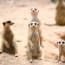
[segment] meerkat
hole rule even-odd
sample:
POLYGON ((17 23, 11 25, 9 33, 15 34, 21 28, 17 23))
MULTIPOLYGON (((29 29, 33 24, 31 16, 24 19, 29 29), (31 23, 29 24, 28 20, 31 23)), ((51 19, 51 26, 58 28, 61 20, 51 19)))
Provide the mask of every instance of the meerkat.
MULTIPOLYGON (((62 56, 64 56, 65 59, 65 41, 59 41, 58 43, 57 41, 59 48, 59 53, 58 62, 61 61, 62 56)), ((65 61, 64 60, 64 62, 65 62, 65 61)))
POLYGON ((42 39, 41 32, 39 27, 39 23, 35 21, 34 22, 30 22, 28 25, 29 29, 28 42, 28 52, 27 50, 28 61, 29 59, 32 64, 32 60, 35 59, 40 59, 41 57, 41 53, 40 46, 44 46, 42 44, 42 39))
POLYGON ((31 22, 34 21, 38 22, 40 25, 40 21, 38 17, 39 10, 36 8, 32 8, 31 11, 31 15, 32 17, 31 22))
POLYGON ((57 25, 61 25, 61 26, 65 25, 65 0, 58 0, 58 4, 56 8, 56 19, 55 17, 56 23, 57 25))
POLYGON ((16 43, 14 41, 14 35, 12 31, 10 26, 14 24, 14 23, 10 21, 5 21, 7 22, 3 22, 3 25, 4 29, 2 37, 3 37, 2 40, 2 51, 16 56, 17 58, 16 52, 17 54, 16 43))

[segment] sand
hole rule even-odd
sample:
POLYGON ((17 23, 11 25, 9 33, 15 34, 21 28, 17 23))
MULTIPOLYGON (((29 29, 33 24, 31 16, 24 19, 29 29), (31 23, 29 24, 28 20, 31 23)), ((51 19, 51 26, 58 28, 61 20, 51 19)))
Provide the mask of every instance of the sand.
POLYGON ((20 6, 7 6, 1 5, 0 8, 0 41, 1 43, 2 36, 3 26, 2 24, 4 21, 11 20, 16 24, 12 26, 12 31, 14 32, 16 44, 17 44, 18 54, 19 57, 16 58, 16 57, 3 53, 0 55, 0 65, 31 65, 31 63, 29 63, 29 62, 26 58, 26 52, 27 48, 24 47, 27 45, 27 41, 28 37, 27 39, 28 31, 28 23, 31 19, 30 10, 32 7, 35 7, 39 9, 39 14, 38 18, 40 19, 41 23, 41 27, 43 39, 43 42, 44 48, 41 48, 42 52, 42 60, 34 60, 32 64, 35 65, 64 65, 64 63, 57 63, 58 55, 59 51, 58 50, 57 40, 58 41, 62 39, 59 37, 65 33, 65 26, 61 27, 63 26, 58 26, 54 25, 55 23, 55 16, 56 14, 55 5, 51 4, 47 4, 49 5, 45 5, 41 6, 43 5, 28 6, 22 7, 23 6, 18 7, 20 6))

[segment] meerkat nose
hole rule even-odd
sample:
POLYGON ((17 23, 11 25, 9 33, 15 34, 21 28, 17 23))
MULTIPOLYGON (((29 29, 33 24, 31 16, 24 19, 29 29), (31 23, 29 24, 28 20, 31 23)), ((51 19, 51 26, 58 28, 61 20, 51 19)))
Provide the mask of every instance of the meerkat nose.
POLYGON ((15 24, 13 23, 9 24, 11 25, 15 24))
POLYGON ((33 11, 34 13, 34 10, 33 11))
POLYGON ((35 27, 34 25, 33 27, 35 27))

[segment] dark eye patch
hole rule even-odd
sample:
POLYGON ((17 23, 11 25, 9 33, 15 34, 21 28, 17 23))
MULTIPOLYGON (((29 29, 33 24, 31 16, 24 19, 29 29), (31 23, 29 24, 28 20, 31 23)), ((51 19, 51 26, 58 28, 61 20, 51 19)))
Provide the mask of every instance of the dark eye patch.
POLYGON ((35 25, 37 24, 36 22, 35 25))
POLYGON ((63 45, 65 42, 62 42, 63 45))
POLYGON ((36 7, 35 10, 37 10, 36 7))
POLYGON ((33 25, 33 23, 30 24, 33 25))
POLYGON ((61 41, 57 42, 60 44, 61 44, 61 41))
POLYGON ((10 19, 9 21, 5 22, 7 23, 11 23, 10 19))

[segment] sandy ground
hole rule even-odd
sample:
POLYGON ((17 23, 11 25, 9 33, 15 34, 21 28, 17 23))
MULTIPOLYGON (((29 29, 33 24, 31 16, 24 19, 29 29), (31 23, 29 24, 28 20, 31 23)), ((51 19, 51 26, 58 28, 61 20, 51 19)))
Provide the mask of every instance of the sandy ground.
POLYGON ((27 48, 24 47, 28 44, 27 43, 28 27, 28 25, 27 27, 29 21, 31 20, 30 9, 33 7, 37 7, 39 10, 39 14, 38 18, 40 19, 41 23, 41 27, 43 39, 43 42, 44 48, 41 48, 42 52, 42 59, 44 60, 35 60, 32 64, 35 65, 65 65, 64 63, 57 63, 58 51, 57 41, 61 40, 59 35, 61 35, 65 33, 65 26, 61 27, 62 26, 56 26, 52 24, 55 24, 55 13, 56 15, 55 6, 51 4, 50 5, 42 6, 33 6, 25 7, 9 6, 0 6, 0 39, 3 39, 1 38, 2 36, 3 27, 2 22, 9 20, 11 20, 16 24, 12 26, 12 31, 13 31, 15 36, 15 40, 17 44, 18 54, 19 57, 15 58, 15 57, 4 53, 0 55, 0 65, 31 65, 27 59, 26 58, 26 52, 27 48), (46 25, 49 24, 51 25, 46 25))

